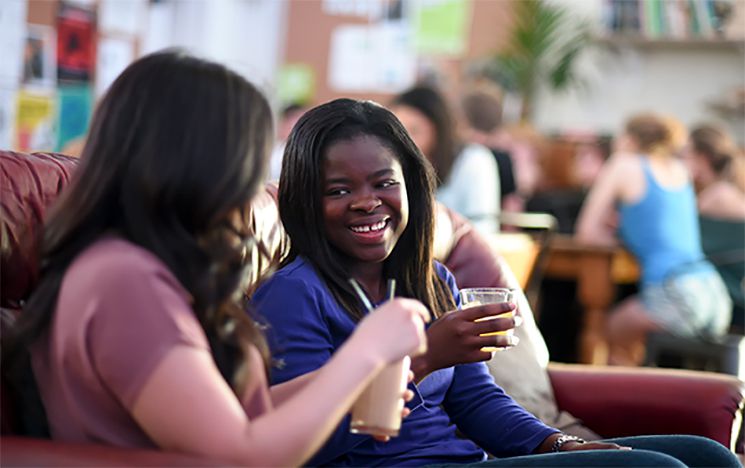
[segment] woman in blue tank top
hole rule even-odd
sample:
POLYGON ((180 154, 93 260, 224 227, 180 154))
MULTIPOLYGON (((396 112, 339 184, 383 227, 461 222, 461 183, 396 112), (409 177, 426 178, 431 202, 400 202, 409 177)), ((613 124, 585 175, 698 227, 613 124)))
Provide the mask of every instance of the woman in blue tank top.
POLYGON ((586 243, 610 245, 617 244, 615 222, 606 222, 617 215, 617 230, 624 245, 635 255, 641 266, 640 294, 624 301, 611 312, 607 324, 610 364, 639 365, 644 356, 644 343, 647 332, 663 330, 684 336, 717 336, 725 333, 731 317, 731 302, 721 278, 711 264, 705 260, 701 245, 695 195, 686 168, 676 156, 678 145, 675 122, 653 114, 642 114, 629 119, 617 146, 618 150, 606 164, 590 192, 578 219, 577 238, 586 243))

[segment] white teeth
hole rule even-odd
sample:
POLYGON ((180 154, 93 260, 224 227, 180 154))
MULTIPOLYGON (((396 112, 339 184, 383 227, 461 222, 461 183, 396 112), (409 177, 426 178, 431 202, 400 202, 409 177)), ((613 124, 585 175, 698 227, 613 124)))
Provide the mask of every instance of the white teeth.
POLYGON ((385 220, 371 225, 359 226, 350 226, 350 229, 355 232, 363 233, 372 232, 378 231, 382 229, 387 225, 385 220))

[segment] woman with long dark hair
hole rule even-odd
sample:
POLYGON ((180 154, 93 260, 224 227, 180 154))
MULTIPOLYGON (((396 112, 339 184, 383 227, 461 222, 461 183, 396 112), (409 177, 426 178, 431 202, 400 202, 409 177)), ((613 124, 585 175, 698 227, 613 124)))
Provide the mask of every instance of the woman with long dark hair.
POLYGON ((393 300, 364 322, 347 345, 317 374, 269 390, 265 365, 269 359, 264 337, 240 305, 252 236, 243 218, 249 203, 262 183, 272 140, 270 107, 261 93, 244 78, 220 65, 174 51, 148 55, 129 66, 112 86, 98 107, 75 179, 61 197, 45 226, 40 283, 25 307, 9 357, 19 357, 18 350, 27 344, 53 439, 101 443, 127 447, 157 447, 245 465, 280 466, 301 464, 319 447, 365 387, 386 364, 418 352, 426 345, 422 329, 427 310, 413 300, 393 300), (395 322, 395 334, 387 328, 395 322))
POLYGON ((351 434, 349 418, 337 429, 327 444, 308 463, 314 466, 407 466, 471 464, 483 463, 489 466, 682 466, 682 462, 737 466, 737 461, 727 449, 713 441, 696 437, 632 438, 606 442, 585 442, 545 425, 511 399, 495 383, 480 358, 479 349, 485 346, 511 346, 509 335, 478 336, 516 326, 512 316, 474 323, 474 318, 497 315, 514 310, 515 304, 491 304, 455 311, 461 300, 454 278, 446 268, 433 260, 434 178, 431 167, 393 113, 373 102, 338 99, 309 110, 292 130, 284 158, 279 192, 280 214, 292 242, 292 254, 283 267, 256 291, 252 302, 270 323, 268 337, 276 361, 271 378, 278 384, 315 371, 351 339, 368 316, 348 280, 354 278, 372 304, 385 300, 387 279, 395 279, 399 295, 421 300, 437 318, 428 329, 428 351, 411 361, 417 381, 409 386, 416 396, 410 404, 411 415, 403 422, 398 436, 383 444, 367 435, 351 434), (634 446, 634 451, 620 450, 618 444, 634 446), (502 458, 487 461, 487 452, 502 458), (461 351, 475 346, 469 354, 461 351))
POLYGON ((490 150, 481 144, 463 142, 458 135, 458 125, 452 110, 445 98, 437 89, 420 84, 395 96, 391 104, 391 109, 402 122, 413 140, 435 169, 437 180, 436 197, 441 203, 469 219, 478 229, 487 234, 498 231, 499 227, 498 218, 501 204, 499 170, 495 159, 490 150))

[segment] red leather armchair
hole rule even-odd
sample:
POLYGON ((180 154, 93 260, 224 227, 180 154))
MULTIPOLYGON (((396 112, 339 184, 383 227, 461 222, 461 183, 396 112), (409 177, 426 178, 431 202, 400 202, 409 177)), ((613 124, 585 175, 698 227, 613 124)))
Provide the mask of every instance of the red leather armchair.
MULTIPOLYGON (((700 372, 604 368, 574 365, 549 365, 549 373, 559 407, 582 419, 589 427, 605 437, 646 434, 679 433, 704 435, 731 447, 736 433, 735 426, 745 398, 745 389, 742 382, 732 377, 700 372)), ((37 259, 33 241, 39 233, 45 210, 68 182, 77 163, 75 159, 48 153, 25 154, 0 151, 0 269, 0 305, 5 313, 20 313, 23 302, 35 284, 37 259)), ((187 466, 220 464, 195 457, 148 450, 131 450, 95 445, 73 444, 16 436, 12 394, 4 390, 2 397, 2 436, 0 440, 0 461, 2 465, 149 466, 187 466)), ((514 286, 514 280, 505 264, 490 248, 486 241, 462 218, 441 208, 436 231, 436 252, 453 273, 461 286, 514 286)), ((251 226, 270 254, 269 260, 254 254, 252 278, 255 283, 274 266, 288 245, 278 218, 275 187, 269 186, 252 204, 251 226)))

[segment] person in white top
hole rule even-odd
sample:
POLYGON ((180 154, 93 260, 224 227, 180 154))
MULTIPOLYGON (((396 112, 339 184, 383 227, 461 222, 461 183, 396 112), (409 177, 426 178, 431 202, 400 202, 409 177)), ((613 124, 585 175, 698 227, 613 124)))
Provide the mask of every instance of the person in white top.
POLYGON ((439 179, 436 198, 446 206, 469 219, 481 233, 491 234, 499 231, 500 190, 499 173, 496 161, 490 150, 484 146, 476 143, 465 144, 459 140, 456 134, 456 123, 445 99, 436 89, 426 86, 416 86, 395 97, 390 107, 404 126, 421 151, 433 165, 439 179))
POLYGON ((271 181, 275 181, 279 179, 281 172, 285 147, 287 139, 292 129, 297 122, 307 109, 305 105, 297 103, 292 103, 282 108, 278 120, 276 131, 276 140, 270 158, 267 180, 271 181))

